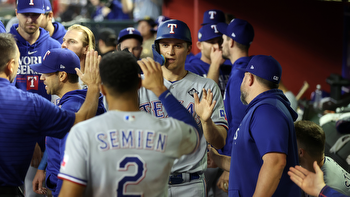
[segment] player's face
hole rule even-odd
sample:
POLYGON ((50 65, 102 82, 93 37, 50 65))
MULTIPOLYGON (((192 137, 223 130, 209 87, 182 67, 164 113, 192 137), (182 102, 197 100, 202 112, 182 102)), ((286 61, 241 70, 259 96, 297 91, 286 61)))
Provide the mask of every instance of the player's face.
POLYGON ((138 24, 137 30, 140 32, 143 37, 144 37, 151 34, 151 26, 147 23, 149 22, 144 21, 140 21, 138 24))
POLYGON ((140 59, 140 56, 142 51, 142 47, 140 41, 134 38, 129 38, 127 39, 126 39, 120 43, 120 46, 121 50, 124 50, 126 47, 130 53, 131 52, 137 59, 140 59))
POLYGON ((17 16, 19 23, 19 27, 21 30, 19 31, 23 31, 27 34, 33 34, 38 31, 40 25, 43 19, 43 14, 33 13, 18 13, 17 16))
POLYGON ((51 19, 49 16, 49 14, 44 14, 43 17, 42 21, 41 19, 40 27, 41 27, 47 30, 47 25, 48 27, 49 22, 51 19))
POLYGON ((12 84, 15 78, 16 78, 17 72, 19 65, 20 53, 18 47, 15 48, 17 48, 17 52, 15 57, 14 60, 14 68, 12 73, 9 78, 9 80, 12 84))
POLYGON ((230 59, 229 43, 231 40, 231 38, 230 38, 225 35, 223 35, 222 38, 223 39, 222 42, 223 40, 222 45, 222 55, 224 59, 230 59))
POLYGON ((202 55, 206 58, 210 60, 211 59, 210 56, 212 48, 214 48, 214 50, 221 50, 222 38, 223 37, 217 37, 219 38, 215 38, 202 42, 201 45, 201 51, 202 55))
POLYGON ((40 80, 43 80, 47 94, 52 95, 58 95, 59 93, 59 85, 60 83, 58 73, 46 73, 41 75, 40 80))
POLYGON ((187 56, 190 52, 192 47, 187 45, 189 44, 182 40, 176 39, 163 39, 159 41, 159 46, 160 52, 166 59, 165 67, 169 70, 184 69, 185 61, 187 56))
POLYGON ((241 101, 244 105, 248 105, 248 102, 246 100, 247 96, 247 92, 245 88, 245 83, 246 85, 248 75, 250 75, 250 73, 246 72, 242 82, 241 85, 240 89, 241 93, 240 97, 241 101))
POLYGON ((63 38, 63 42, 61 46, 62 48, 66 48, 74 52, 80 59, 81 60, 85 58, 85 55, 87 51, 87 47, 84 47, 83 44, 84 34, 83 32, 78 30, 73 29, 68 31, 67 31, 64 37, 63 38))

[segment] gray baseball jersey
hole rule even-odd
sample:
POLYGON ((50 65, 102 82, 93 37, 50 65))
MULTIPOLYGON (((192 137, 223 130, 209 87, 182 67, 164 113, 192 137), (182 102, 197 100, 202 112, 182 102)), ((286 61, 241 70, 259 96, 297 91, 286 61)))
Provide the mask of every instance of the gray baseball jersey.
POLYGON ((112 110, 106 113, 86 121, 80 123, 73 127, 68 136, 64 158, 58 177, 82 185, 86 186, 84 196, 124 196, 132 194, 143 196, 167 196, 167 185, 171 168, 175 159, 184 154, 188 154, 196 150, 199 144, 198 133, 192 126, 188 125, 181 121, 171 118, 161 120, 143 112, 124 112, 112 110))
MULTIPOLYGON (((213 113, 211 118, 216 125, 221 125, 227 128, 227 124, 223 101, 219 87, 213 80, 206 78, 200 76, 190 72, 181 80, 174 82, 170 82, 164 79, 164 84, 170 91, 183 105, 193 116, 197 123, 202 133, 200 119, 195 111, 193 93, 197 93, 201 100, 203 87, 206 90, 211 89, 215 98, 212 98, 217 101, 216 105, 214 108, 213 113)), ((193 153, 189 155, 185 155, 176 160, 171 171, 173 173, 200 173, 205 171, 207 166, 206 150, 207 148, 206 141, 203 134, 202 136, 199 148, 193 153)), ((162 104, 154 93, 144 88, 139 89, 139 100, 140 110, 147 112, 158 118, 167 118, 168 116, 162 104)))
POLYGON ((350 174, 339 165, 331 158, 326 156, 324 164, 321 168, 321 169, 324 173, 324 180, 327 185, 340 192, 346 195, 350 196, 350 174))

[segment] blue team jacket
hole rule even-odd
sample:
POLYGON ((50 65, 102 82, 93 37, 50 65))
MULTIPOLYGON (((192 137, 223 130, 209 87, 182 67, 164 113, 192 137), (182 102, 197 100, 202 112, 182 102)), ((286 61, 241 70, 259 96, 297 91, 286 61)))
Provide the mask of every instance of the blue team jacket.
MULTIPOLYGON (((57 177, 60 169, 60 165, 63 158, 65 146, 65 142, 67 137, 69 133, 62 139, 51 137, 46 137, 46 148, 48 160, 46 171, 46 181, 47 187, 51 190, 54 196, 58 196, 62 184, 62 180, 58 180, 57 177)), ((78 112, 85 99, 87 90, 83 89, 84 90, 76 90, 68 92, 61 98, 58 104, 59 107, 68 111, 78 112)), ((98 109, 96 115, 100 115, 106 111, 103 102, 103 97, 100 95, 98 109)))

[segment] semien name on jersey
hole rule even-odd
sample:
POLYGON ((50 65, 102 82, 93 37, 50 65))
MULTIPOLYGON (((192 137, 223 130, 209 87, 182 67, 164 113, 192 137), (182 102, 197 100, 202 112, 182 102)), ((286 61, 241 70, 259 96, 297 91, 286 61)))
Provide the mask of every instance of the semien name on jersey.
POLYGON ((96 133, 96 139, 100 142, 97 148, 101 151, 104 151, 116 149, 135 149, 152 150, 161 152, 165 152, 167 140, 167 135, 162 133, 157 132, 148 130, 147 131, 141 130, 112 130, 105 133, 96 133))

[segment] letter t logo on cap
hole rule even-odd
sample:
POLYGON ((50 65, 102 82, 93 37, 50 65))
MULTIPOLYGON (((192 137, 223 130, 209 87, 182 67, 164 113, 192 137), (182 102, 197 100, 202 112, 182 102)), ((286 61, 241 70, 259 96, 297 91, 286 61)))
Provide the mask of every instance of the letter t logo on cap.
POLYGON ((130 34, 134 34, 132 33, 136 30, 132 27, 130 27, 126 29, 129 33, 130 34))
POLYGON ((169 28, 170 26, 170 32, 168 33, 173 34, 176 32, 174 32, 174 28, 177 28, 177 24, 168 24, 167 28, 168 27, 169 28))
POLYGON ((210 14, 210 19, 214 19, 216 14, 216 11, 211 11, 207 12, 210 14))

